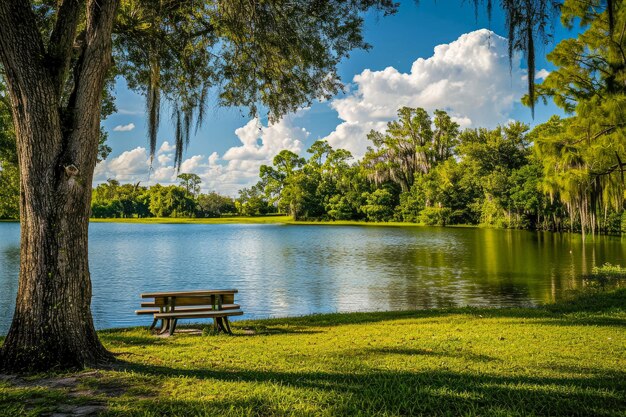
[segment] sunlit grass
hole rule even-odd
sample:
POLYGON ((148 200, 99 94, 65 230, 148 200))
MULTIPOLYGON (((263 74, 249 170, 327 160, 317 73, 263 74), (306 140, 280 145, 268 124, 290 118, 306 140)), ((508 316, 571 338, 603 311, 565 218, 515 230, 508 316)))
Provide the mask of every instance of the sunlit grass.
POLYGON ((14 415, 31 410, 51 410, 81 401, 103 405, 107 415, 399 415, 626 415, 626 291, 598 292, 557 304, 535 309, 485 309, 471 308, 397 312, 317 315, 295 318, 236 322, 235 336, 178 334, 170 338, 158 338, 141 328, 100 331, 101 339, 120 361, 116 367, 81 377, 75 387, 43 390, 37 386, 17 388, 8 383, 0 386, 0 415, 14 415))
MULTIPOLYGON (((417 227, 422 225, 418 223, 396 222, 378 222, 347 220, 327 221, 294 221, 291 216, 281 215, 273 216, 258 216, 250 217, 238 216, 214 218, 120 218, 100 219, 92 218, 90 221, 94 223, 126 223, 149 224, 271 224, 324 225, 328 226, 332 225, 341 226, 385 226, 408 227, 417 227)), ((473 225, 451 225, 450 227, 478 227, 473 225)))

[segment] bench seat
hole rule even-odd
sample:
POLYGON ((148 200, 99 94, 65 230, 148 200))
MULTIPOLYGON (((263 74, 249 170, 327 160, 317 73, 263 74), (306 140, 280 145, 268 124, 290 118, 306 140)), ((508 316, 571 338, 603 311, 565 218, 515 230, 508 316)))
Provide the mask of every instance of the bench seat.
POLYGON ((199 318, 208 318, 219 317, 236 316, 243 315, 243 311, 239 310, 219 310, 215 311, 177 311, 165 313, 158 313, 154 314, 155 319, 176 319, 199 318))
MULTIPOLYGON (((176 308, 174 312, 190 312, 209 311, 213 310, 212 306, 201 306, 197 307, 176 308)), ((158 309, 144 309, 140 310, 136 310, 135 314, 139 315, 148 314, 158 314, 162 312, 158 309)), ((241 305, 235 304, 222 304, 222 310, 232 310, 239 309, 241 305)), ((153 305, 146 305, 151 303, 142 303, 141 307, 155 307, 152 302, 153 305)))

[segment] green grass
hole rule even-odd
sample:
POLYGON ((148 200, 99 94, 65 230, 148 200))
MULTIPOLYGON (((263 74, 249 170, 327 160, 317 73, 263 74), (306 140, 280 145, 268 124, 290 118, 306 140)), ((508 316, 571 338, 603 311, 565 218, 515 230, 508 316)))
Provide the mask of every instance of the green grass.
MULTIPOLYGON (((117 218, 99 219, 93 218, 89 221, 96 223, 126 223, 149 224, 267 224, 308 225, 363 226, 384 226, 407 227, 418 227, 423 225, 418 223, 398 222, 374 222, 349 220, 341 221, 294 221, 292 217, 283 215, 270 215, 268 216, 261 216, 249 217, 239 216, 215 218, 117 218)), ((474 225, 451 225, 447 227, 478 227, 474 225)))
POLYGON ((294 318, 236 322, 234 336, 178 334, 170 338, 154 337, 142 328, 100 331, 101 339, 120 361, 114 368, 72 375, 41 375, 22 382, 0 382, 0 414, 9 416, 72 409, 87 404, 101 407, 105 415, 263 415, 374 415, 389 416, 412 415, 455 415, 507 416, 552 415, 626 416, 626 289, 583 295, 566 302, 534 309, 485 309, 471 308, 397 312, 318 315, 294 318), (49 382, 69 379, 75 382, 59 386, 49 382))
POLYGON ((127 223, 150 224, 279 224, 292 222, 290 217, 276 215, 278 216, 269 216, 247 217, 239 216, 215 218, 160 218, 156 217, 152 218, 114 218, 100 219, 92 218, 89 222, 98 223, 127 223))

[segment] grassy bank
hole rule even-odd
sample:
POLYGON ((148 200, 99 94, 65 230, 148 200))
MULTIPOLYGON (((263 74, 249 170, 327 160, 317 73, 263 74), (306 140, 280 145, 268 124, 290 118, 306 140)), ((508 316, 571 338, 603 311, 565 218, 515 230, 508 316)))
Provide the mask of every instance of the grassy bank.
POLYGON ((168 218, 164 217, 140 218, 114 218, 100 219, 92 218, 89 222, 96 223, 125 223, 148 224, 279 224, 292 222, 291 218, 287 216, 264 216, 252 217, 235 216, 231 217, 211 218, 168 218))
MULTIPOLYGON (((99 219, 92 218, 90 221, 94 223, 125 223, 148 224, 267 224, 328 225, 351 226, 384 226, 407 227, 418 227, 422 224, 402 222, 373 222, 348 220, 342 221, 294 221, 292 217, 288 216, 264 216, 252 217, 234 216, 232 217, 210 218, 121 218, 99 219)), ((450 227, 478 227, 471 225, 451 225, 450 227)))
POLYGON ((12 416, 38 413, 96 411, 109 415, 492 415, 626 415, 626 290, 585 296, 571 302, 534 309, 448 309, 406 312, 337 314, 236 323, 234 336, 182 333, 170 338, 156 338, 143 329, 103 330, 100 337, 120 361, 111 369, 72 374, 0 379, 0 415, 12 416))

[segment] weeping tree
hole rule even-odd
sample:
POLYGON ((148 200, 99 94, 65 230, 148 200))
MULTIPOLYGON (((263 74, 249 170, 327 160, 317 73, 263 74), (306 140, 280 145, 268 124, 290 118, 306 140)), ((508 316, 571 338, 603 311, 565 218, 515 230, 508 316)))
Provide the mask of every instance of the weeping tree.
MULTIPOLYGON (((547 58, 559 68, 548 75, 544 82, 536 86, 537 98, 550 99, 573 116, 565 119, 555 117, 534 131, 535 150, 543 164, 544 170, 543 190, 553 198, 559 198, 568 209, 571 224, 579 223, 583 235, 587 232, 595 233, 600 227, 610 210, 622 211, 624 202, 624 176, 626 156, 626 4, 621 1, 606 2, 597 1, 585 2, 566 0, 562 8, 562 23, 570 27, 577 21, 585 28, 578 37, 561 41, 547 58)), ((525 101, 530 103, 531 97, 526 97, 525 101)))
POLYGON ((398 116, 397 120, 389 122, 385 133, 372 130, 368 135, 368 139, 373 142, 374 148, 369 147, 362 164, 370 179, 379 184, 389 181, 399 184, 403 192, 409 191, 415 180, 415 175, 426 174, 434 167, 453 155, 453 150, 458 141, 459 125, 453 121, 445 111, 439 110, 435 111, 433 121, 424 109, 404 107, 398 110, 398 116))
POLYGON ((246 106, 255 114, 259 105, 267 109, 272 120, 313 100, 335 94, 341 86, 334 68, 354 48, 367 48, 362 36, 362 12, 373 7, 390 14, 396 7, 388 0, 318 1, 262 1, 98 0, 14 0, 0 2, 0 60, 3 80, 6 84, 16 138, 20 171, 21 251, 18 295, 12 324, 3 345, 0 361, 4 370, 17 371, 94 366, 112 359, 97 337, 90 310, 91 286, 88 263, 87 238, 93 172, 97 160, 102 101, 105 82, 112 72, 126 79, 130 87, 146 95, 151 150, 154 154, 162 101, 169 101, 176 130, 177 162, 194 124, 202 123, 205 104, 210 95, 222 105, 246 106))

